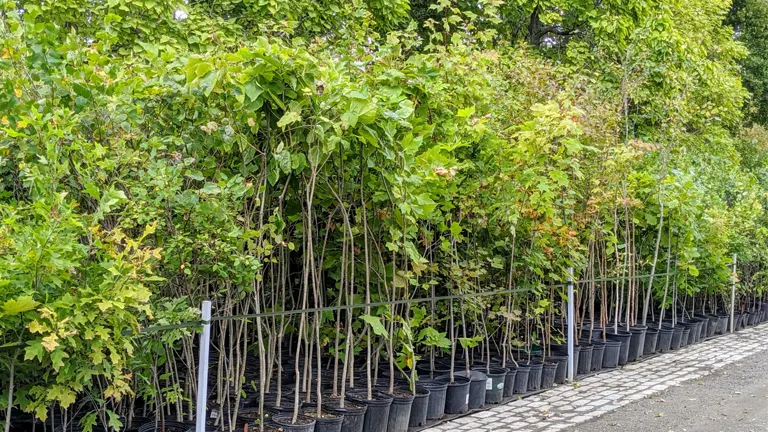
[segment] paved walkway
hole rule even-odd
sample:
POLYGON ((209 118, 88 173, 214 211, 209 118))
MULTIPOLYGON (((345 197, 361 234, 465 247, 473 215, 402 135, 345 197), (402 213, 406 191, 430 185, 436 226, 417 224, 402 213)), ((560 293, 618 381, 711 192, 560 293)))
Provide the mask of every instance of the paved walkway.
POLYGON ((544 393, 453 420, 426 430, 426 432, 459 431, 493 432, 498 431, 533 432, 556 432, 588 421, 630 403, 650 396, 686 381, 701 378, 726 365, 734 363, 748 356, 768 349, 768 325, 762 325, 720 337, 637 363, 633 363, 616 370, 585 378, 572 385, 560 385, 544 393))

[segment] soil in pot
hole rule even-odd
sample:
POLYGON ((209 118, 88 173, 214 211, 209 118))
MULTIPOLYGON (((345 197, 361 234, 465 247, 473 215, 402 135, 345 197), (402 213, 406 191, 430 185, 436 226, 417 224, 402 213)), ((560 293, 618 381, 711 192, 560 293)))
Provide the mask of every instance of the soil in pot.
POLYGON ((413 402, 415 397, 412 391, 407 388, 401 388, 395 388, 393 392, 390 394, 393 398, 389 413, 387 424, 386 432, 407 432, 413 402))
POLYGON ((339 407, 339 399, 326 399, 323 404, 326 411, 343 415, 343 419, 341 427, 341 432, 363 432, 364 420, 367 409, 367 405, 357 402, 349 400, 345 402, 344 408, 339 407))
POLYGON ((393 401, 393 397, 379 391, 374 391, 371 399, 367 399, 367 390, 354 390, 348 393, 348 398, 356 402, 365 404, 367 408, 364 418, 363 427, 363 432, 386 432, 389 416, 389 412, 393 401))
POLYGON ((529 366, 518 363, 517 371, 515 375, 515 380, 514 384, 513 393, 518 395, 527 393, 529 377, 531 368, 529 366))
POLYGON ((602 368, 614 368, 618 366, 620 353, 622 345, 620 341, 612 340, 606 340, 604 348, 603 357, 602 368))
POLYGON ((278 415, 273 418, 273 420, 277 426, 286 432, 313 432, 316 424, 316 419, 302 415, 298 415, 296 422, 292 422, 292 415, 278 415))
POLYGON ((659 333, 658 329, 651 328, 647 328, 645 335, 645 342, 643 346, 643 355, 647 356, 655 353, 657 349, 657 345, 659 333))
POLYGON ((430 393, 428 400, 426 418, 429 420, 434 420, 441 419, 445 413, 447 382, 440 381, 435 379, 425 379, 417 382, 417 388, 420 387, 427 389, 430 393))
POLYGON ((641 327, 631 327, 630 330, 631 337, 630 338, 630 343, 628 357, 628 361, 631 362, 637 361, 641 357, 645 338, 645 333, 646 329, 641 327))
POLYGON ((302 414, 307 417, 314 418, 316 422, 314 429, 315 432, 341 432, 344 418, 344 415, 337 412, 333 412, 323 409, 318 417, 318 415, 315 407, 308 406, 302 409, 302 414))
POLYGON ((505 382, 505 378, 507 371, 505 368, 497 367, 475 367, 472 369, 483 373, 488 377, 485 386, 486 391, 485 394, 485 404, 497 404, 502 402, 505 382))
POLYGON ((669 327, 662 326, 658 331, 657 342, 656 346, 657 352, 662 353, 669 352, 671 348, 672 338, 674 330, 669 327))
POLYGON ((591 370, 591 365, 592 359, 593 345, 580 345, 581 349, 578 356, 578 361, 577 374, 588 374, 591 370))
POLYGON ((543 365, 542 372, 540 389, 548 389, 554 386, 556 372, 558 367, 558 363, 551 361, 545 361, 543 365))
MULTIPOLYGON (((416 394, 413 400, 409 419, 408 423, 408 427, 424 426, 426 424, 430 398, 431 398, 431 393, 429 389, 421 385, 416 385, 416 394)), ((443 394, 443 404, 444 402, 444 392, 443 394)))
POLYGON ((624 331, 620 330, 614 333, 615 332, 610 331, 606 334, 606 338, 612 340, 621 342, 618 365, 623 365, 627 363, 629 354, 630 341, 631 337, 631 333, 624 331))
POLYGON ((436 380, 442 381, 447 383, 445 407, 444 412, 447 414, 461 414, 467 412, 469 408, 469 400, 470 380, 468 377, 457 374, 454 374, 454 382, 451 384, 449 375, 443 375, 436 378, 436 380))

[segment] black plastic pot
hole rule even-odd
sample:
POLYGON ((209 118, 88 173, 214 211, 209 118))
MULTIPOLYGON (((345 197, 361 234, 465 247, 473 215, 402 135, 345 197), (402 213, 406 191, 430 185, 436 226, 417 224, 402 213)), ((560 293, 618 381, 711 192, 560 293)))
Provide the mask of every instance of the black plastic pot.
POLYGON ((514 393, 514 388, 517 371, 517 368, 513 367, 506 367, 507 371, 504 384, 503 397, 511 397, 514 393))
POLYGON ((659 333, 658 329, 651 328, 647 328, 645 335, 645 342, 643 348, 643 355, 650 355, 655 353, 657 349, 657 345, 659 333))
POLYGON ((630 332, 631 336, 628 357, 628 361, 631 362, 637 361, 642 355, 646 328, 640 327, 631 327, 630 332))
POLYGON ((630 344, 631 334, 632 333, 620 330, 615 333, 610 331, 606 334, 606 338, 612 340, 621 342, 618 364, 622 365, 626 364, 628 360, 629 350, 630 344))
POLYGON ((538 360, 533 360, 529 361, 520 361, 518 365, 525 366, 529 366, 530 370, 528 378, 527 391, 536 391, 540 389, 542 372, 543 368, 543 363, 538 360))
POLYGON ((558 367, 558 363, 556 362, 548 361, 543 364, 540 388, 543 389, 548 389, 554 386, 556 372, 558 367))
POLYGON ((605 343, 596 341, 592 342, 593 349, 592 352, 591 367, 591 371, 598 371, 602 369, 605 347, 605 343))
POLYGON ((699 323, 691 321, 681 323, 685 328, 689 330, 687 342, 687 345, 693 345, 696 341, 696 337, 699 327, 699 323))
POLYGON ((408 423, 408 427, 414 427, 423 426, 426 424, 429 405, 429 401, 431 393, 428 388, 421 385, 416 385, 416 393, 411 407, 410 416, 408 423))
POLYGON ((607 340, 605 343, 603 357, 602 368, 614 368, 618 366, 621 347, 621 342, 614 340, 607 340))
POLYGON ((345 408, 338 407, 338 401, 326 401, 324 404, 324 409, 329 412, 343 415, 342 425, 340 431, 343 432, 363 432, 364 420, 367 409, 366 405, 358 402, 350 401, 345 401, 345 408))
POLYGON ((389 416, 390 409, 394 398, 391 396, 379 391, 374 391, 372 399, 367 399, 367 390, 354 390, 349 392, 348 397, 354 401, 365 404, 367 408, 364 418, 363 432, 386 432, 389 416))
POLYGON ((591 371, 592 355, 593 349, 593 345, 580 345, 581 349, 578 356, 578 366, 576 370, 578 374, 586 374, 591 371))
POLYGON ((682 348, 688 346, 688 340, 689 342, 691 328, 688 326, 677 324, 683 328, 683 329, 681 337, 681 342, 680 347, 682 348))
POLYGON ((498 367, 486 367, 483 366, 479 367, 475 367, 472 369, 484 373, 487 377, 485 388, 486 389, 485 396, 485 403, 490 404, 497 404, 502 402, 505 383, 505 377, 508 371, 504 368, 498 367))
MULTIPOLYGON (((579 345, 574 345, 573 350, 573 368, 574 376, 576 375, 579 368, 579 364, 580 354, 582 347, 579 345)), ((566 351, 566 356, 567 354, 567 349, 566 351)))
POLYGON ((478 409, 484 406, 486 397, 486 384, 489 378, 482 372, 474 370, 470 372, 470 377, 471 381, 470 385, 469 400, 468 404, 470 409, 478 409))
POLYGON ((657 346, 657 352, 662 353, 669 352, 671 348, 672 338, 674 330, 671 328, 662 326, 658 331, 657 346))
POLYGON ((708 315, 706 316, 707 318, 709 323, 707 327, 707 337, 711 337, 715 335, 718 329, 719 323, 718 316, 716 315, 708 315))
POLYGON ((394 393, 392 403, 390 407, 389 415, 387 425, 387 432, 407 432, 413 402, 415 398, 413 393, 407 388, 397 388, 394 393))
POLYGON ((308 417, 314 418, 316 422, 314 428, 314 432, 341 432, 343 424, 344 416, 343 414, 325 409, 323 409, 324 413, 335 415, 332 417, 315 417, 316 412, 314 407, 307 406, 302 411, 303 414, 308 417))
POLYGON ((718 315, 718 321, 717 334, 723 334, 727 333, 729 322, 730 314, 722 314, 718 315))
POLYGON ((702 324, 702 328, 700 334, 700 340, 702 340, 708 337, 709 337, 709 329, 710 321, 709 317, 705 316, 697 316, 696 319, 700 321, 702 324))
POLYGON ((580 337, 586 339, 601 340, 602 338, 603 329, 600 327, 594 327, 590 332, 589 326, 581 327, 580 337))
POLYGON ((691 328, 694 335, 693 338, 693 343, 698 343, 700 342, 702 338, 703 326, 703 321, 699 319, 692 319, 691 322, 695 324, 695 328, 691 328))
POLYGON ((684 327, 679 324, 672 328, 673 332, 671 342, 671 350, 676 350, 680 349, 682 345, 682 341, 683 337, 684 327))
POLYGON ((297 419, 297 424, 292 424, 292 415, 279 415, 272 418, 274 423, 286 432, 313 432, 315 428, 316 419, 301 415, 297 419))
POLYGON ((426 389, 430 392, 427 409, 426 418, 429 420, 441 419, 445 413, 446 399, 446 394, 448 383, 446 382, 434 379, 435 380, 420 380, 417 385, 426 389))
POLYGON ((468 377, 454 374, 454 382, 450 383, 450 375, 443 375, 435 379, 440 380, 447 383, 446 399, 444 412, 447 414, 461 414, 468 411, 469 402, 470 380, 468 377))
POLYGON ((531 369, 530 366, 525 365, 518 363, 517 371, 515 375, 515 380, 514 384, 513 393, 518 395, 527 393, 528 385, 529 378, 531 369))
POLYGON ((554 379, 554 382, 558 384, 564 384, 567 377, 567 371, 568 355, 554 355, 547 358, 550 360, 557 363, 557 366, 554 379))

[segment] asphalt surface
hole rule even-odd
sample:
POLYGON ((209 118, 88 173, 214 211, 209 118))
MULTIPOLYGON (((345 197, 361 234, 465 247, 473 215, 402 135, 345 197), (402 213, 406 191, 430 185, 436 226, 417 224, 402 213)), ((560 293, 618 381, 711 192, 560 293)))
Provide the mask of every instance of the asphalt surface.
POLYGON ((756 432, 768 432, 768 351, 763 351, 726 366, 698 380, 687 381, 660 393, 619 408, 593 420, 566 429, 567 432, 756 432))

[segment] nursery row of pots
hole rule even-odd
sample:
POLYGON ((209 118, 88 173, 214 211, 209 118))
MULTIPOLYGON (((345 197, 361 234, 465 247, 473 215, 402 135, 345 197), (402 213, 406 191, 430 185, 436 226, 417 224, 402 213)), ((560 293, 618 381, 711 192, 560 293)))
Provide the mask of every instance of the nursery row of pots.
MULTIPOLYGON (((450 362, 436 359, 434 368, 426 364, 418 365, 419 378, 415 386, 415 395, 404 378, 395 379, 396 386, 393 392, 388 392, 388 379, 379 379, 369 399, 366 388, 355 387, 347 392, 345 407, 340 407, 339 399, 325 397, 321 417, 316 415, 316 405, 308 404, 302 405, 298 423, 292 423, 293 395, 283 395, 283 404, 277 404, 273 394, 265 398, 265 411, 270 413, 267 430, 313 432, 402 432, 438 421, 446 416, 458 415, 550 388, 566 381, 568 355, 566 344, 550 344, 551 354, 531 354, 523 359, 510 359, 505 364, 496 356, 473 362, 467 371, 464 358, 456 361, 452 380, 450 373, 450 362)), ((672 326, 672 321, 646 326, 632 326, 618 325, 617 329, 582 326, 576 330, 580 337, 574 348, 574 367, 577 374, 582 376, 640 360, 645 356, 677 350, 716 335, 728 332, 729 314, 695 316, 672 326)), ((768 318, 765 311, 734 315, 734 326, 736 330, 763 322, 768 318)), ((243 410, 254 412, 259 399, 251 399, 243 410)), ((357 383, 365 385, 361 375, 357 383)))

